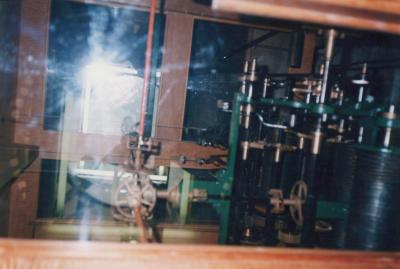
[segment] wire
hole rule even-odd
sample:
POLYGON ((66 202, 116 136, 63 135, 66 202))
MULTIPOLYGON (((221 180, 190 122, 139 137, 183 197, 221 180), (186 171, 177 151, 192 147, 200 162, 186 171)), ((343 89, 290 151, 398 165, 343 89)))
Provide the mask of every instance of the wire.
POLYGON ((269 128, 283 129, 287 129, 287 126, 278 124, 273 124, 265 122, 262 116, 258 113, 256 113, 256 114, 258 118, 262 124, 263 125, 269 128))

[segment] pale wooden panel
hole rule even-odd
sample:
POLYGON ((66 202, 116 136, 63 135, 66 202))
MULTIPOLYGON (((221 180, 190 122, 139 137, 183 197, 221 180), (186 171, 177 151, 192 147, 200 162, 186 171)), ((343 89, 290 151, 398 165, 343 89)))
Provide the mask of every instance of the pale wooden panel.
POLYGON ((356 269, 392 269, 400 267, 400 253, 381 253, 347 252, 318 250, 282 249, 243 247, 195 246, 148 244, 137 245, 117 243, 99 243, 75 242, 0 240, 0 267, 9 269, 20 268, 74 269, 79 268, 97 269, 122 268, 148 268, 179 269, 184 268, 201 269, 243 269, 250 268, 255 269, 259 268, 268 269, 356 269))
MULTIPOLYGON (((91 241, 121 242, 121 240, 127 240, 128 238, 135 239, 139 238, 139 231, 137 227, 124 222, 119 222, 111 220, 82 220, 84 221, 69 219, 37 219, 34 223, 34 239, 40 239, 63 240, 79 240, 83 237, 91 241)), ((219 229, 217 225, 211 224, 190 224, 168 223, 157 223, 156 228, 159 234, 162 244, 217 244, 218 240, 218 233, 219 229)), ((149 232, 154 242, 153 230, 149 228, 149 232)))
POLYGON ((397 0, 393 0, 390 5, 386 0, 381 6, 381 1, 366 0, 362 1, 354 1, 355 5, 353 7, 352 1, 346 0, 337 1, 331 0, 330 1, 304 0, 213 0, 213 7, 217 10, 223 10, 229 12, 236 12, 242 14, 253 15, 265 17, 314 23, 345 27, 356 29, 368 30, 400 34, 400 21, 399 6, 400 2, 397 0), (395 10, 389 11, 393 8, 395 10))

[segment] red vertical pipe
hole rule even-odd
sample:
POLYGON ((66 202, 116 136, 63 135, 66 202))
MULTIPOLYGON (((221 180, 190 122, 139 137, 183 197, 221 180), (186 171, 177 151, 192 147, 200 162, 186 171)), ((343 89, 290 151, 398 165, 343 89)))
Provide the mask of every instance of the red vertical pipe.
POLYGON ((155 18, 156 0, 151 0, 150 6, 150 10, 148 28, 147 40, 146 49, 145 59, 144 76, 141 105, 140 123, 139 128, 139 136, 143 136, 144 134, 145 121, 147 112, 147 106, 148 92, 150 76, 151 68, 151 64, 152 50, 153 42, 154 26, 155 18))
POLYGON ((136 223, 139 229, 139 242, 142 243, 148 243, 150 240, 147 228, 142 218, 140 207, 135 207, 133 208, 134 210, 136 223))

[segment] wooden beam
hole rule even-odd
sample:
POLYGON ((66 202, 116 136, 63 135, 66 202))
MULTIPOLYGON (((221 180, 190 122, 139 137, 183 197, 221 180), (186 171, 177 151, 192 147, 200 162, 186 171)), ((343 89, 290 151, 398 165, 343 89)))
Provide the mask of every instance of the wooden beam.
POLYGON ((185 108, 186 91, 190 61, 194 20, 193 16, 172 13, 167 15, 164 42, 164 51, 162 63, 160 90, 158 101, 158 105, 156 123, 155 138, 176 141, 181 141, 185 108))
MULTIPOLYGON (((8 127, 16 130, 13 139, 15 143, 34 145, 40 145, 40 134, 43 126, 44 104, 44 97, 46 81, 47 59, 48 29, 50 14, 50 8, 51 0, 22 0, 21 4, 19 40, 18 68, 16 92, 15 109, 12 114, 13 119, 17 122, 23 122, 23 124, 13 124, 8 127)), ((32 233, 32 222, 36 217, 38 200, 40 159, 37 159, 14 183, 11 188, 10 199, 10 210, 8 222, 8 236, 13 237, 31 237, 32 233)))
POLYGON ((213 8, 220 11, 235 12, 242 14, 287 20, 299 21, 303 22, 344 27, 355 29, 375 31, 400 34, 400 0, 395 0, 391 1, 387 0, 383 1, 367 0, 326 0, 322 1, 312 0, 213 0, 213 8))
MULTIPOLYGON (((295 26, 291 24, 267 20, 269 21, 240 16, 238 13, 220 12, 214 10, 209 6, 196 3, 191 0, 167 0, 163 10, 166 14, 171 13, 178 13, 193 16, 194 19, 197 19, 244 26, 255 28, 270 30, 274 30, 287 32, 295 26)), ((149 1, 135 0, 65 0, 68 1, 89 4, 104 5, 102 6, 114 7, 127 8, 144 11, 149 11, 149 1)), ((160 1, 157 4, 156 12, 160 14, 160 1)))
POLYGON ((271 269, 290 269, 294 268, 321 269, 379 269, 383 268, 388 269, 400 268, 400 253, 384 253, 314 250, 279 248, 231 247, 209 246, 189 246, 150 244, 137 245, 117 243, 69 242, 68 241, 0 240, 0 267, 9 269, 22 268, 56 268, 60 269, 79 268, 83 269, 88 268, 104 269, 113 268, 148 268, 179 269, 183 268, 200 269, 223 268, 236 269, 256 268, 271 269))
POLYGON ((14 136, 14 130, 10 124, 15 106, 14 102, 15 98, 15 91, 17 80, 17 62, 20 20, 20 16, 21 0, 15 0, 13 1, 3 1, 0 9, 2 26, 0 24, 0 31, 2 34, 2 68, 0 68, 0 81, 1 85, 0 98, 0 143, 3 143, 12 141, 14 136))
POLYGON ((8 224, 8 237, 31 238, 33 229, 32 224, 36 217, 37 213, 38 200, 39 188, 40 174, 39 170, 41 165, 41 162, 38 158, 25 172, 21 174, 11 187, 10 204, 8 224))
MULTIPOLYGON (((44 219, 38 219, 33 222, 34 230, 34 239, 59 240, 82 240, 82 237, 88 238, 92 241, 120 242, 125 238, 130 238, 134 239, 139 237, 139 231, 137 227, 125 222, 110 220, 86 220, 64 219, 54 219, 48 218, 44 219), (84 226, 86 231, 81 231, 84 226)), ((186 224, 165 222, 158 222, 154 227, 158 232, 161 243, 172 244, 217 244, 219 227, 215 224, 186 224)), ((151 228, 151 235, 154 243, 154 230, 151 228)))
MULTIPOLYGON (((167 13, 172 12, 177 13, 188 14, 197 16, 218 18, 225 19, 239 20, 240 16, 236 14, 232 14, 225 12, 219 12, 211 9, 209 5, 201 4, 197 3, 191 0, 169 0, 165 2, 164 11, 167 13)), ((150 1, 136 0, 69 0, 67 1, 79 2, 89 4, 93 4, 109 6, 118 7, 132 8, 144 10, 148 10, 150 5, 150 1)), ((157 1, 157 6, 156 8, 159 13, 160 10, 160 5, 161 1, 157 1)))
POLYGON ((342 7, 367 11, 380 12, 390 14, 396 14, 400 15, 400 1, 396 0, 378 0, 380 1, 372 0, 317 0, 308 0, 309 2, 317 4, 331 5, 333 6, 342 7))
MULTIPOLYGON (((17 90, 15 105, 16 109, 13 115, 17 122, 21 121, 27 122, 30 130, 29 134, 17 129, 15 131, 14 143, 39 145, 39 141, 31 139, 38 136, 38 134, 43 127, 44 104, 46 83, 47 62, 48 31, 50 16, 50 10, 51 0, 22 0, 18 65, 17 90), (32 137, 31 134, 37 134, 32 137)), ((21 125, 16 125, 17 128, 21 125)))
MULTIPOLYGON (((58 147, 59 137, 57 132, 44 131, 41 133, 39 157, 43 159, 58 159, 75 161, 86 160, 92 160, 123 164, 129 161, 130 153, 126 146, 126 141, 118 136, 110 136, 93 134, 69 133, 70 146, 67 151, 60 153, 58 147)), ((212 169, 219 168, 214 165, 199 165, 194 162, 189 162, 185 164, 179 164, 178 159, 181 155, 189 159, 207 158, 211 155, 223 155, 228 153, 224 150, 211 147, 203 147, 193 142, 173 141, 161 141, 161 152, 159 156, 155 156, 155 165, 175 166, 178 165, 183 168, 191 168, 212 169)))
POLYGON ((226 12, 221 12, 211 9, 211 7, 204 4, 199 4, 194 1, 190 0, 167 0, 165 6, 166 12, 176 12, 188 14, 192 15, 197 16, 212 18, 218 18, 232 20, 236 20, 236 21, 240 20, 240 16, 238 14, 226 12))
MULTIPOLYGON (((150 5, 150 1, 148 0, 145 1, 141 0, 66 0, 66 1, 82 3, 87 4, 93 4, 106 6, 115 7, 133 8, 138 9, 145 10, 149 10, 150 5)), ((160 8, 160 1, 157 1, 156 8, 158 12, 160 8)))
POLYGON ((289 67, 288 73, 293 74, 308 74, 312 73, 312 71, 314 60, 314 55, 316 43, 316 34, 314 33, 306 33, 305 36, 304 40, 304 44, 302 56, 302 63, 300 67, 299 68, 295 68, 289 67))

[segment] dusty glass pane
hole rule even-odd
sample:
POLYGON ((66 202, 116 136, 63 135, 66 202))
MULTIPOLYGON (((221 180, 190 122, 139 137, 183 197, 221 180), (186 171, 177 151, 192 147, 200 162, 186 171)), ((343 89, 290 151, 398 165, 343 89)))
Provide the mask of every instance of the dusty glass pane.
POLYGON ((231 267, 262 266, 288 267, 299 264, 306 267, 314 259, 318 265, 361 268, 367 264, 391 268, 390 263, 398 261, 398 255, 386 253, 400 250, 398 206, 400 202, 400 116, 400 43, 398 23, 400 5, 391 0, 378 5, 372 1, 309 2, 305 7, 292 9, 306 1, 169 0, 165 1, 113 0, 0 0, 0 237, 36 239, 34 243, 28 241, 0 240, 0 267, 25 266, 35 268, 45 265, 74 266, 80 262, 92 262, 86 251, 95 245, 96 266, 109 267, 105 260, 114 258, 111 267, 138 261, 143 267, 166 266, 185 260, 185 265, 231 267), (82 244, 58 242, 43 243, 40 239, 120 242, 120 246, 112 245, 104 257, 95 242, 82 244), (209 244, 251 246, 246 248, 203 247, 199 249, 171 246, 171 244, 209 244), (320 251, 321 249, 381 251, 366 258, 358 252, 346 253, 320 251), (35 253, 47 250, 44 263, 35 253), (275 16, 296 18, 301 21, 284 21, 275 16), (264 16, 279 6, 272 19, 264 16), (306 23, 315 19, 328 25, 306 23), (146 248, 131 245, 146 242, 146 248), (270 247, 283 247, 280 251, 271 251, 270 247), (147 243, 161 243, 166 246, 153 246, 147 243), (368 31, 367 26, 383 32, 368 31), (307 11, 315 15, 301 17, 307 11), (306 252, 292 249, 310 248, 306 252), (68 244, 73 250, 64 251, 68 244))
MULTIPOLYGON (((122 131, 133 131, 138 123, 144 67, 144 59, 147 31, 148 13, 125 8, 114 8, 90 4, 77 3, 66 1, 54 1, 51 12, 51 18, 49 28, 49 53, 44 128, 50 130, 62 130, 89 133, 120 135, 122 131)), ((157 41, 162 37, 162 17, 157 16, 157 41)), ((154 69, 156 69, 160 50, 158 43, 154 50, 154 69)), ((147 126, 151 126, 152 110, 148 116, 147 126)), ((149 104, 153 103, 154 94, 150 94, 149 104)), ((149 92, 155 92, 153 83, 149 92)))
POLYGON ((257 59, 257 64, 261 77, 269 73, 277 74, 288 72, 291 37, 289 33, 271 30, 267 30, 223 23, 196 20, 194 26, 186 100, 183 139, 195 142, 227 146, 230 114, 222 110, 220 104, 227 103, 231 101, 235 92, 239 89, 241 84, 240 80, 243 62, 247 59, 257 59))

